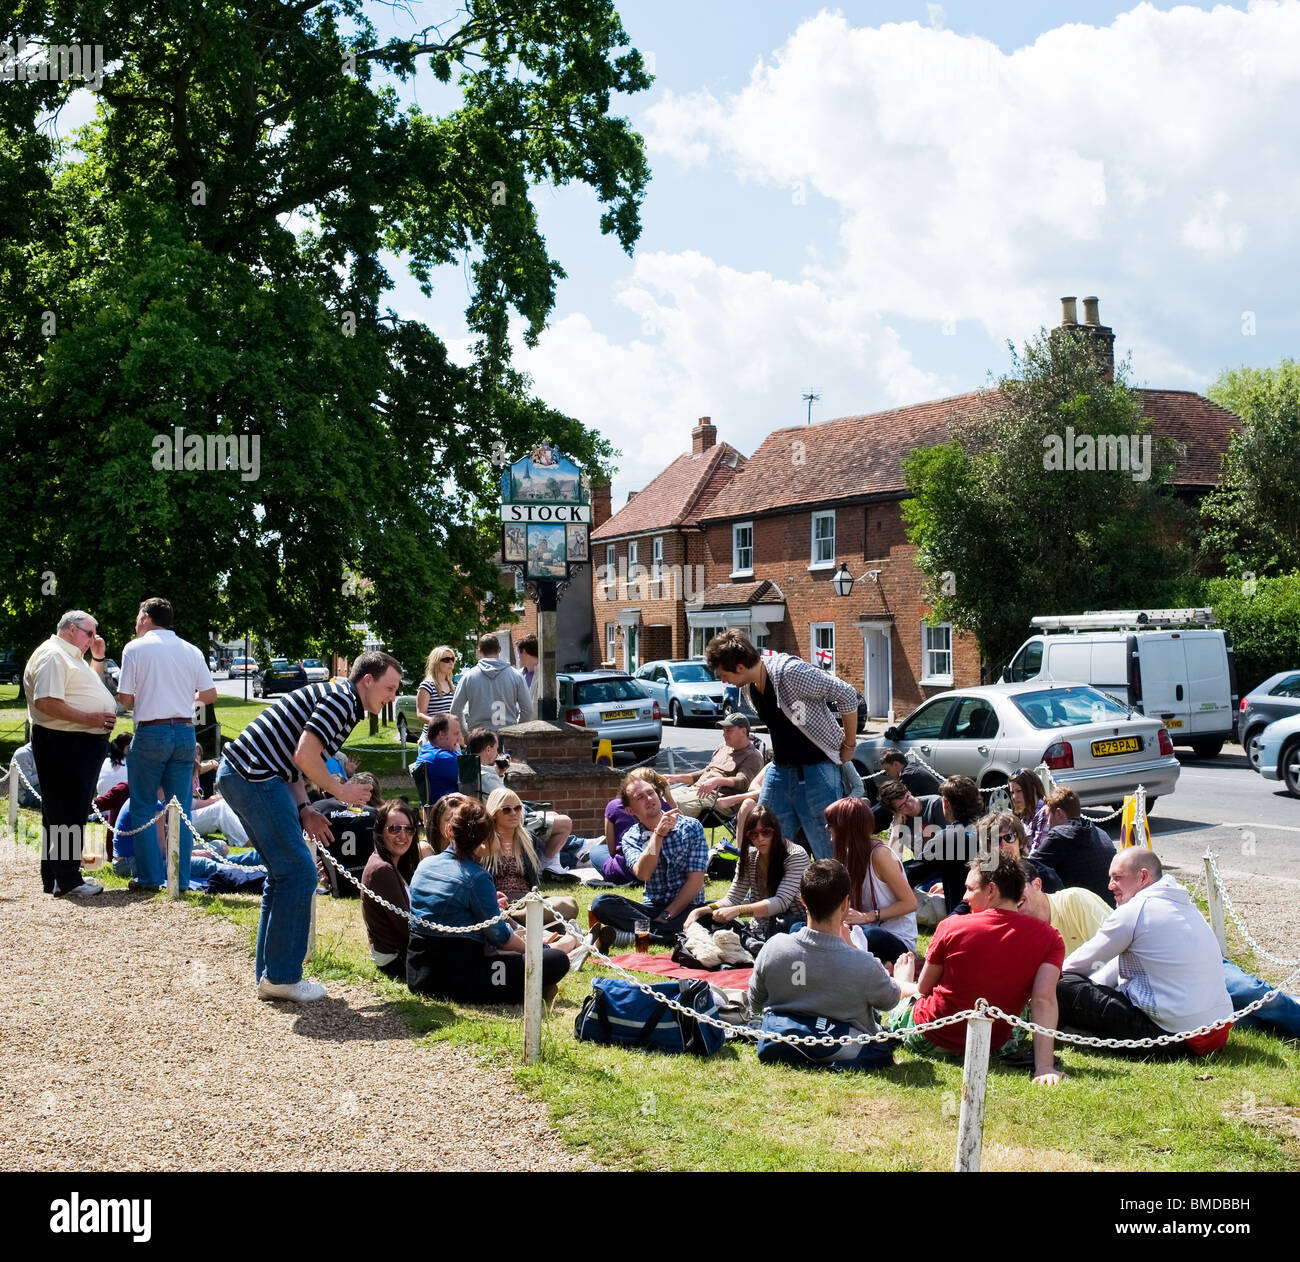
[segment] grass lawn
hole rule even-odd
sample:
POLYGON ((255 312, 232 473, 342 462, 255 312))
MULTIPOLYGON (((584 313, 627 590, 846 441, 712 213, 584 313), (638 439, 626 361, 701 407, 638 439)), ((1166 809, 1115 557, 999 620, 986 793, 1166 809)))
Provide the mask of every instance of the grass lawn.
MULTIPOLYGON (((325 980, 370 981, 406 1018, 417 1040, 458 1044, 489 1060, 512 1066, 523 1088, 544 1100, 564 1141, 608 1168, 686 1170, 948 1170, 953 1166, 961 1079, 960 1061, 898 1052, 893 1068, 865 1076, 761 1066, 749 1044, 731 1043, 707 1061, 578 1044, 572 1023, 598 967, 567 976, 544 1024, 542 1062, 523 1067, 520 1009, 473 1007, 424 999, 377 973, 369 958, 358 900, 318 899, 316 948, 308 972, 325 980)), ((1227 1048, 1207 1063, 1141 1064, 1065 1047, 1061 1053, 1069 1079, 1055 1089, 1035 1088, 1027 1071, 992 1065, 982 1161, 987 1170, 1102 1169, 1187 1171, 1300 1170, 1300 1048, 1260 1034, 1235 1031, 1227 1048)), ((233 920, 248 934, 250 956, 260 901, 256 897, 191 895, 195 908, 233 920)), ((595 891, 565 887, 580 903, 579 923, 595 891)))

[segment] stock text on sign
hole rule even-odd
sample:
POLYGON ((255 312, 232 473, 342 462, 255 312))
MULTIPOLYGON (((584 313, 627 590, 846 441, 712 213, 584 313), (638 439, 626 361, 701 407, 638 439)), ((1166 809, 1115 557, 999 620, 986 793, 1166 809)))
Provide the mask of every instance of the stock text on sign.
POLYGON ((501 505, 501 517, 502 521, 521 522, 562 522, 585 523, 590 521, 590 506, 585 504, 550 505, 541 504, 510 503, 501 505))

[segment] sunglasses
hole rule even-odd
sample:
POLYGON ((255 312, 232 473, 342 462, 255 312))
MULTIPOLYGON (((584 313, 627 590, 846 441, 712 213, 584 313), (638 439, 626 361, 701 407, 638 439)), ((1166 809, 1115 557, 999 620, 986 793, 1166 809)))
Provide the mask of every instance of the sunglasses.
POLYGON ((522 811, 522 806, 518 804, 514 805, 506 805, 499 808, 502 812, 514 813, 522 811))
POLYGON ((387 824, 384 829, 388 833, 400 833, 405 832, 414 833, 416 830, 414 825, 407 825, 387 824))
POLYGON ((999 843, 1008 843, 1016 839, 1016 834, 1013 832, 1006 832, 999 835, 998 839, 999 843))
POLYGON ((753 825, 748 830, 751 835, 766 836, 773 836, 774 831, 770 826, 753 825))
POLYGON ((456 658, 449 656, 440 659, 440 664, 454 664, 456 658))

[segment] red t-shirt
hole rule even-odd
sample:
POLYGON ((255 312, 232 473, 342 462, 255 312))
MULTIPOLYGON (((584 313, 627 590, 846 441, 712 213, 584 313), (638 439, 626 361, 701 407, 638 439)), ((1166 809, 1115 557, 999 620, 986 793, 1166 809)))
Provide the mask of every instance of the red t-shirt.
MULTIPOLYGON (((948 917, 939 924, 927 950, 927 961, 943 965, 943 975, 930 995, 917 998, 913 1011, 913 1024, 919 1024, 972 1008, 981 997, 1008 1014, 1020 1013, 1029 999, 1035 975, 1042 964, 1063 965, 1064 945, 1060 933, 1048 923, 1014 911, 991 909, 983 912, 948 917)), ((960 1022, 925 1034, 941 1050, 964 1053, 966 1024, 960 1022)), ((991 1048, 999 1048, 1012 1034, 1012 1026, 1000 1020, 993 1025, 991 1048)))

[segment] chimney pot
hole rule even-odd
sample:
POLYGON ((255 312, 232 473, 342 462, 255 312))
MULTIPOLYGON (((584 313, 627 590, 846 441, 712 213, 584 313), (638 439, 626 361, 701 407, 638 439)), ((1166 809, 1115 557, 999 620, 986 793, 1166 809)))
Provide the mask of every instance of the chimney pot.
POLYGON ((1084 325, 1099 326, 1099 299, 1095 296, 1083 297, 1084 313, 1084 325))
POLYGON ((1062 326, 1077 324, 1077 298, 1073 296, 1065 296, 1060 299, 1062 306, 1062 326))
POLYGON ((699 455, 716 445, 717 429, 711 422, 711 417, 705 416, 699 418, 698 422, 692 430, 692 455, 699 455))

